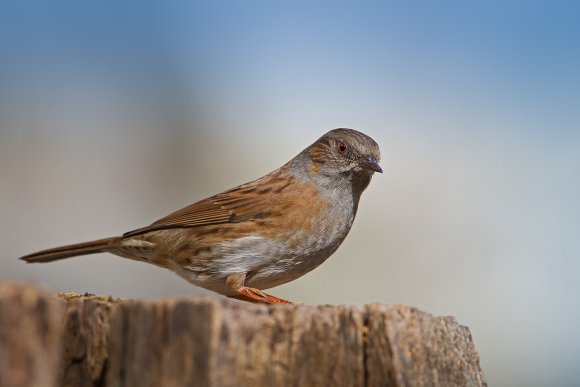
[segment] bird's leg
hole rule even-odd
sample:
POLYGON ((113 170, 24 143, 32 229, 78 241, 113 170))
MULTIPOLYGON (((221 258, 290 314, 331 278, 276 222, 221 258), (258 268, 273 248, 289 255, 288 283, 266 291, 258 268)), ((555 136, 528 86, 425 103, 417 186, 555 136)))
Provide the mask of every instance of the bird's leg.
POLYGON ((229 297, 255 303, 278 304, 293 304, 292 302, 267 294, 258 289, 244 286, 244 283, 246 276, 245 272, 240 274, 234 274, 227 277, 226 282, 227 286, 237 294, 229 297))

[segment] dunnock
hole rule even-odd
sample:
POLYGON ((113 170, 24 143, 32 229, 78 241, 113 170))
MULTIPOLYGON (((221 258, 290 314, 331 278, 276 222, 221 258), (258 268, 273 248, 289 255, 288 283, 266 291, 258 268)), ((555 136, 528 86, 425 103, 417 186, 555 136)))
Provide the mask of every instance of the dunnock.
POLYGON ((107 252, 131 259, 150 263, 173 271, 195 285, 232 297, 252 302, 271 303, 292 303, 265 293, 260 289, 267 289, 294 280, 320 265, 340 246, 352 226, 361 194, 368 185, 374 172, 383 172, 378 164, 379 148, 375 141, 363 133, 350 129, 336 129, 327 133, 283 166, 261 178, 200 201, 173 213, 148 226, 114 237, 49 249, 20 258, 29 263, 48 262, 79 255, 107 252))

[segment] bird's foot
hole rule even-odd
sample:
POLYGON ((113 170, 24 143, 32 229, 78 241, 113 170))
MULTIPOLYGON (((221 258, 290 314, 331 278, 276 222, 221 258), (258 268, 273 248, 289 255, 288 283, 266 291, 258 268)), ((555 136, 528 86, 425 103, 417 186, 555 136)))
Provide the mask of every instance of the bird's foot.
POLYGON ((235 290, 239 295, 233 297, 246 301, 255 303, 276 304, 293 304, 293 302, 282 299, 268 294, 258 289, 244 286, 242 286, 235 290))

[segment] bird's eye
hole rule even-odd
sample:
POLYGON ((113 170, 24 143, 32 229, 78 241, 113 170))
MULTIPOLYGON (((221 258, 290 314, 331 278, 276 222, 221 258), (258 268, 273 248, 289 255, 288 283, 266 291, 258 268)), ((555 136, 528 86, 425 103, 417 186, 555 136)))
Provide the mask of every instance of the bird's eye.
POLYGON ((347 146, 343 143, 341 142, 337 142, 336 147, 337 152, 342 155, 345 155, 347 151, 347 146))

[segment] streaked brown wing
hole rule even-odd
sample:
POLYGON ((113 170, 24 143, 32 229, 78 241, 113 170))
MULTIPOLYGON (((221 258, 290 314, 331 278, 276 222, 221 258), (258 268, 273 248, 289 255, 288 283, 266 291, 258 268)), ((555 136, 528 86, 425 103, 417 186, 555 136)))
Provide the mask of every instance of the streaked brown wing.
POLYGON ((289 179, 283 180, 279 177, 281 171, 276 171, 259 179, 205 199, 174 212, 158 220, 149 226, 125 233, 124 236, 131 236, 145 233, 150 231, 174 228, 184 228, 229 223, 236 223, 264 217, 272 213, 269 209, 273 203, 270 196, 274 188, 281 187, 286 188, 287 184, 280 184, 289 179))
POLYGON ((195 226, 224 223, 228 223, 232 212, 227 208, 218 204, 218 195, 208 198, 179 210, 164 217, 153 223, 151 226, 168 226, 172 225, 195 226))

